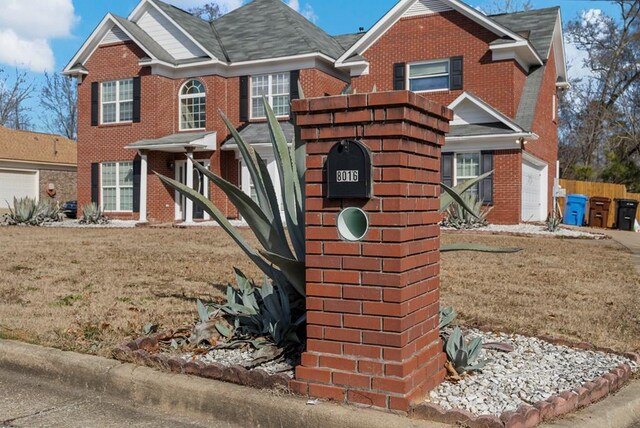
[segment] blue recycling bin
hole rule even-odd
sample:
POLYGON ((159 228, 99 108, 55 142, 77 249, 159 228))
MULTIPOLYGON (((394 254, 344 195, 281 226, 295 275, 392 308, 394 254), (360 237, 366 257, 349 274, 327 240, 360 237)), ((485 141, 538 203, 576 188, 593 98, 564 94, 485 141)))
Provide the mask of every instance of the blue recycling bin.
POLYGON ((575 194, 573 195, 568 195, 566 199, 565 207, 565 211, 563 223, 567 225, 583 226, 586 214, 586 212, 588 197, 584 195, 575 194))

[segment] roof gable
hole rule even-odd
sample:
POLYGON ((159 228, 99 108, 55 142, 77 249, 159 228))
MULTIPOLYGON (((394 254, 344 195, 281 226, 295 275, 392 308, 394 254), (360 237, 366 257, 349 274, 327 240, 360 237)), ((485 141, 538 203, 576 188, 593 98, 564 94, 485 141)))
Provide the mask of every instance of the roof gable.
POLYGON ((521 42, 527 42, 524 38, 498 23, 492 20, 477 10, 458 0, 433 0, 423 3, 423 0, 401 0, 368 31, 365 35, 338 59, 338 64, 342 64, 352 56, 356 54, 362 54, 371 46, 399 20, 409 11, 424 8, 428 9, 430 4, 432 12, 436 8, 443 8, 448 7, 453 10, 455 10, 490 30, 500 37, 507 37, 514 41, 521 42), (416 4, 421 2, 421 6, 416 4))
POLYGON ((511 119, 475 95, 469 92, 464 92, 448 106, 454 113, 454 118, 450 125, 471 125, 500 123, 515 132, 523 132, 523 128, 511 119))
POLYGON ((64 74, 74 74, 91 56, 95 50, 109 33, 113 32, 115 27, 129 39, 136 43, 151 59, 169 63, 175 63, 175 59, 161 46, 152 38, 135 24, 121 17, 108 13, 102 20, 63 70, 64 74))

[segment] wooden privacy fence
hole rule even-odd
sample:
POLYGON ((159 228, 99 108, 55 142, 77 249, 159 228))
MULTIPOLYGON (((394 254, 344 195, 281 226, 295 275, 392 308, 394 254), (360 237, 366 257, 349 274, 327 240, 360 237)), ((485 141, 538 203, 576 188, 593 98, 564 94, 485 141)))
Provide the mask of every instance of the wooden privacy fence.
MULTIPOLYGON (((603 197, 611 199, 611 204, 607 226, 612 228, 614 224, 616 212, 615 199, 630 199, 640 201, 640 194, 627 192, 625 185, 607 183, 578 181, 561 179, 559 184, 567 191, 567 195, 576 194, 586 195, 588 197, 603 197)), ((561 197, 560 206, 564 213, 565 200, 561 197)), ((587 210, 586 220, 588 221, 589 215, 589 206, 587 210)), ((640 209, 636 216, 640 222, 640 209)))

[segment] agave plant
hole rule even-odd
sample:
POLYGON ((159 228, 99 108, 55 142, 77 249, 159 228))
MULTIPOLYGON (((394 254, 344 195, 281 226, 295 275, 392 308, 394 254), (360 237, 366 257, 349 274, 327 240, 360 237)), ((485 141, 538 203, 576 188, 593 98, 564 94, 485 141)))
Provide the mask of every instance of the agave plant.
POLYGON ((57 222, 62 221, 63 217, 60 207, 57 203, 52 203, 41 199, 37 205, 36 210, 36 215, 43 223, 52 222, 57 222))
POLYGON ((225 115, 221 113, 226 125, 237 144, 256 191, 257 203, 240 188, 195 162, 195 167, 223 191, 253 232, 262 248, 258 249, 252 247, 230 223, 224 215, 210 200, 191 188, 165 176, 157 174, 162 181, 175 189, 201 207, 218 222, 248 256, 273 283, 274 288, 285 291, 292 299, 295 306, 304 306, 305 286, 305 230, 304 207, 304 150, 298 138, 290 147, 274 113, 267 101, 263 99, 266 111, 276 163, 279 171, 281 191, 283 198, 286 227, 282 220, 274 184, 263 159, 251 146, 244 141, 236 129, 225 115))
POLYGON ((454 321, 457 316, 457 313, 453 307, 445 307, 439 309, 439 324, 438 328, 441 330, 449 325, 454 321))
POLYGON ((469 209, 467 209, 456 202, 450 205, 447 210, 443 225, 447 227, 451 227, 459 230, 464 229, 473 229, 483 227, 488 225, 487 216, 493 207, 485 207, 482 199, 479 199, 474 193, 466 193, 461 196, 469 209))
MULTIPOLYGON (((230 286, 227 289, 227 303, 220 305, 212 305, 232 319, 235 330, 235 334, 239 337, 265 337, 278 346, 283 346, 300 343, 299 333, 306 321, 306 315, 303 311, 292 309, 290 305, 289 298, 282 290, 273 286, 266 277, 262 285, 258 287, 236 268, 236 276, 238 285, 237 289, 230 286)), ((232 333, 220 328, 217 324, 220 333, 227 337, 232 337, 232 333)))
POLYGON ((109 221, 108 217, 106 217, 101 209, 97 204, 93 202, 82 207, 82 217, 79 222, 82 224, 89 224, 94 225, 103 224, 107 224, 109 221))
POLYGON ((547 218, 545 223, 546 229, 550 232, 557 232, 560 228, 561 222, 562 224, 562 219, 560 215, 556 214, 550 213, 547 218))
POLYGON ((481 370, 486 364, 487 360, 478 360, 482 346, 482 339, 478 337, 468 341, 464 338, 460 329, 456 327, 448 339, 446 343, 445 349, 447 356, 453 367, 458 374, 481 370))

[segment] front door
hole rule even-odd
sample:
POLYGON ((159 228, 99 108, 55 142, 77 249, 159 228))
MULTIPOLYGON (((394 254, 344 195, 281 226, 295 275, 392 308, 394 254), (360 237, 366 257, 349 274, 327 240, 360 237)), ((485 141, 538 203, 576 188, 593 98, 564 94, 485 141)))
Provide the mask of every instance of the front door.
MULTIPOLYGON (((202 174, 194 166, 193 171, 193 188, 201 193, 203 196, 208 197, 208 193, 209 182, 208 178, 202 174)), ((177 191, 175 192, 176 210, 176 220, 181 221, 185 221, 186 205, 187 198, 177 191)), ((175 161, 175 179, 181 183, 186 185, 187 181, 187 160, 175 161)), ((193 204, 193 220, 208 220, 209 216, 204 211, 198 204, 193 204)), ((208 168, 210 167, 210 161, 198 161, 208 168)))

